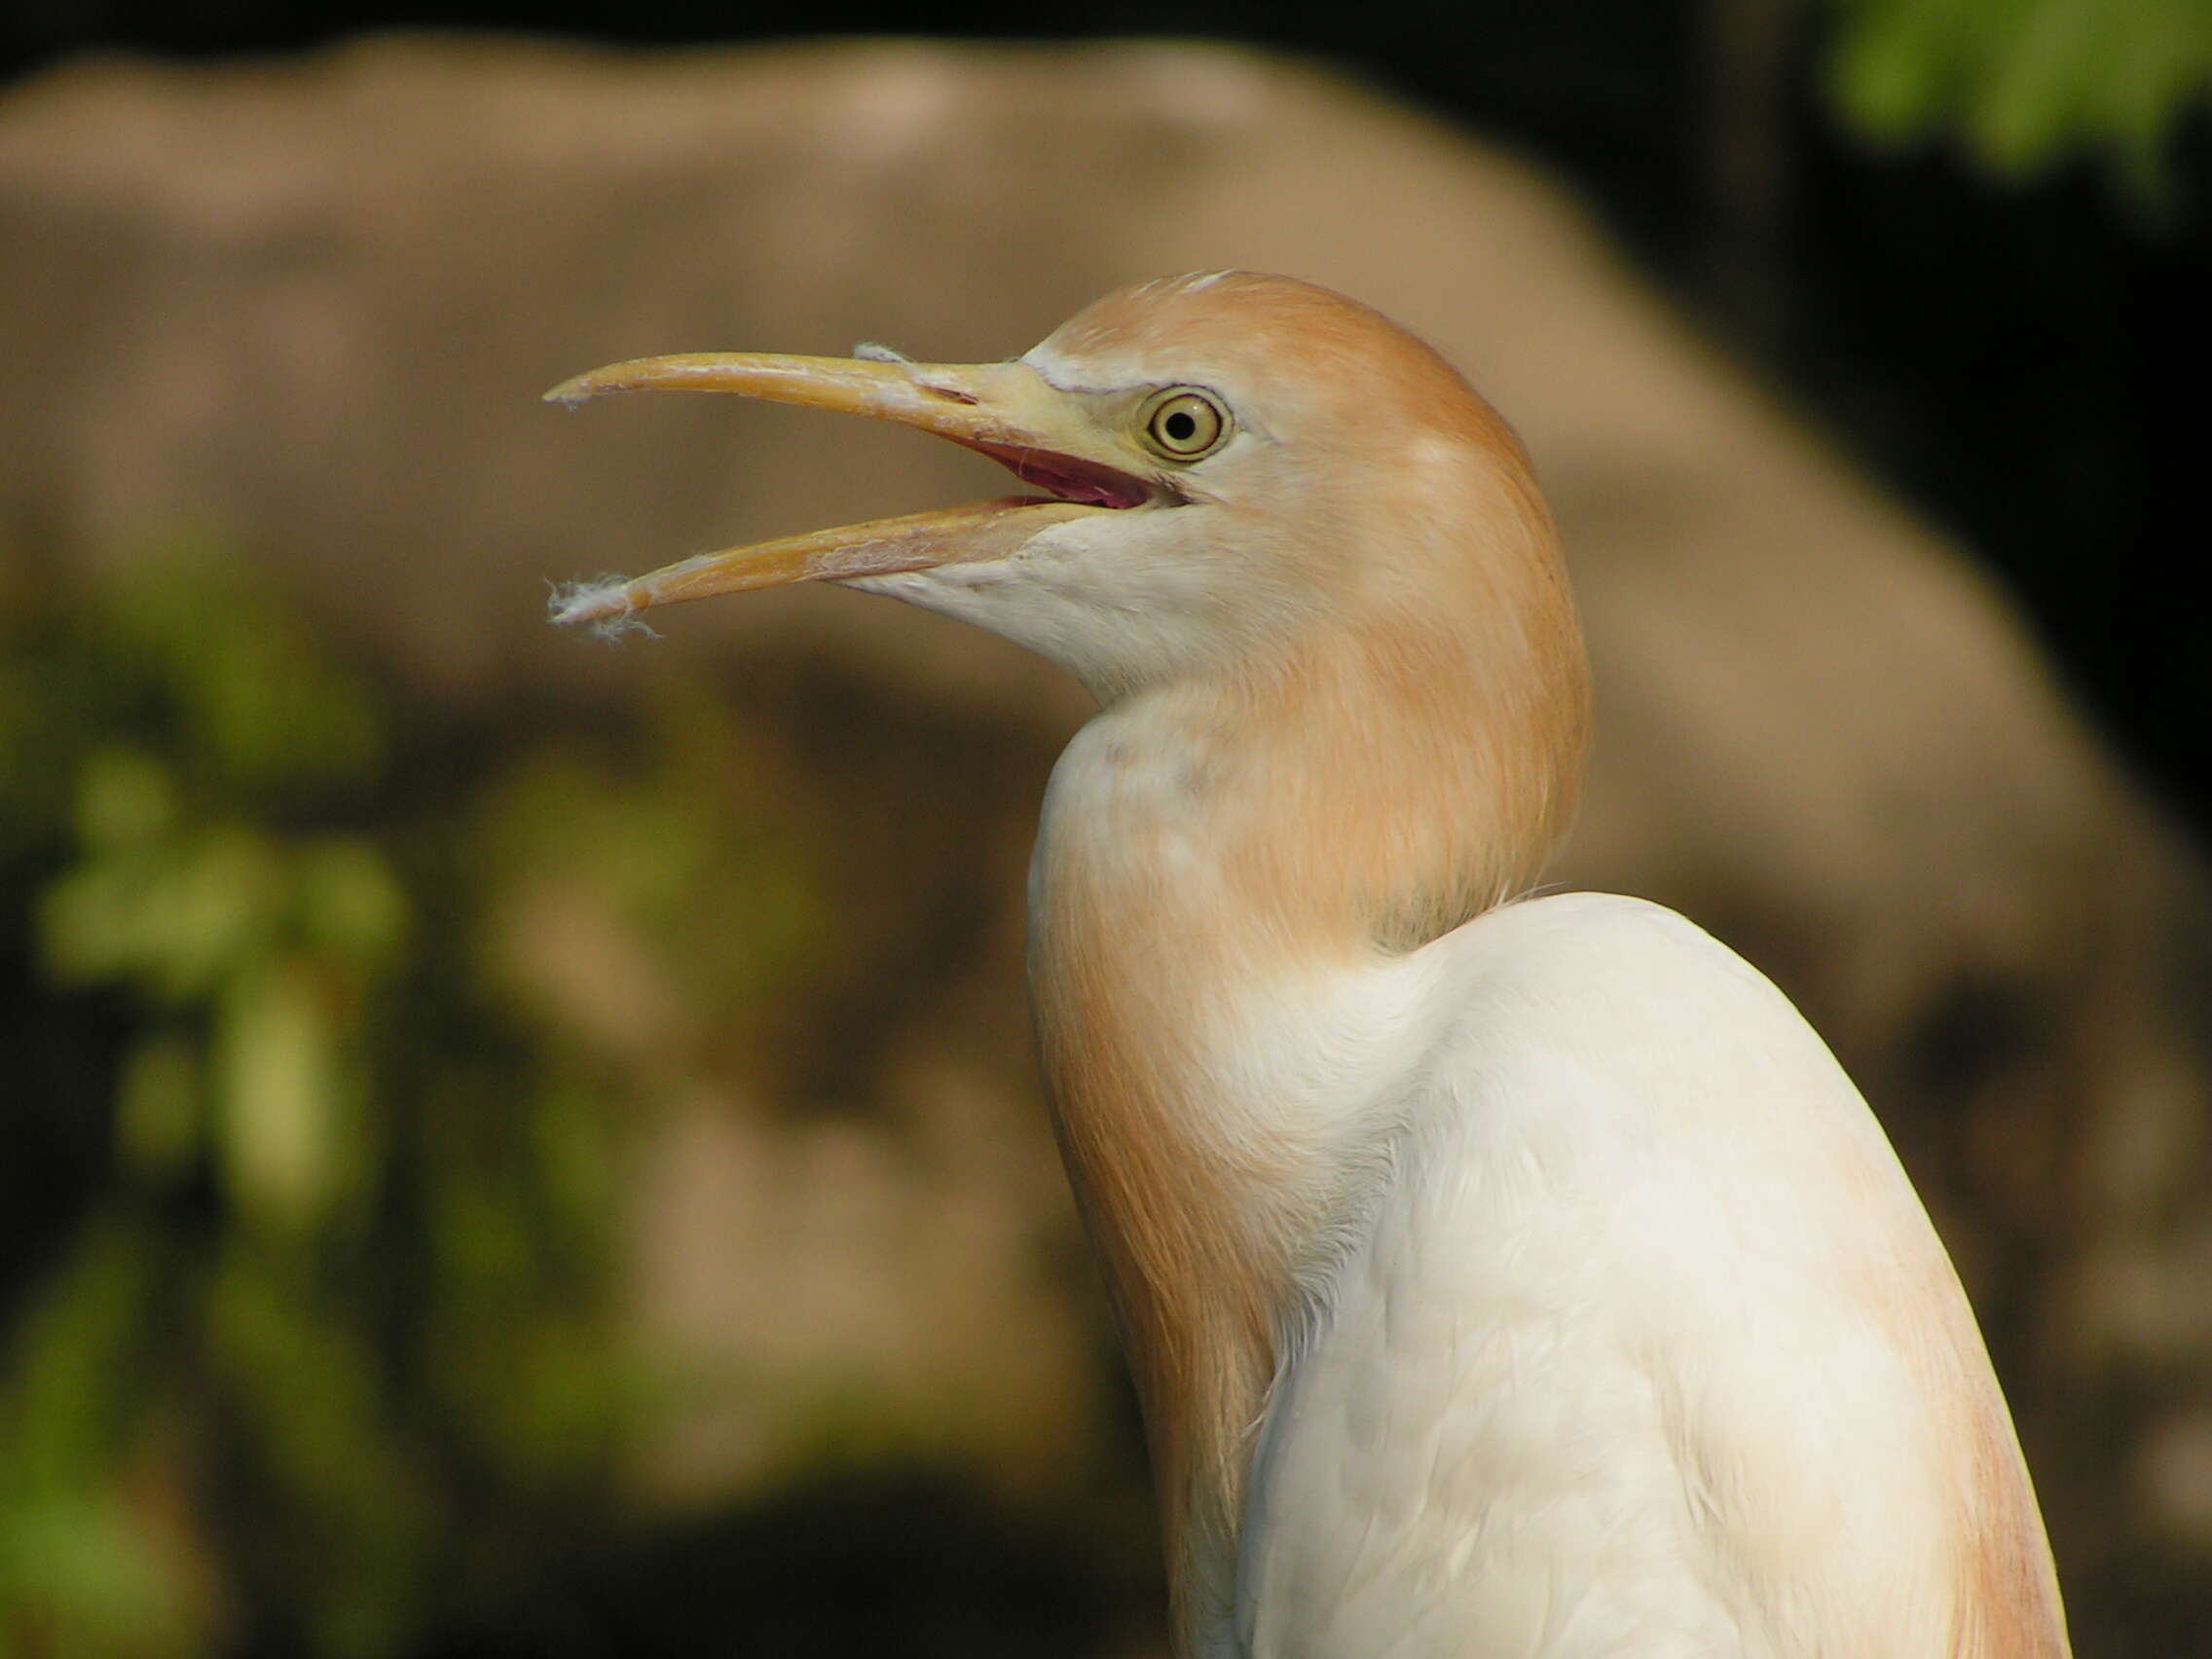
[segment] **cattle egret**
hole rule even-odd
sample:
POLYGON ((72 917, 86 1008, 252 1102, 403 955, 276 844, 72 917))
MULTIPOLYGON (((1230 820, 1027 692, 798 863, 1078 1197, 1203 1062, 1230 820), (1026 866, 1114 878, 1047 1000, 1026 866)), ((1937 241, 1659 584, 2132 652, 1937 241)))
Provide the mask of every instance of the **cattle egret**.
POLYGON ((652 605, 807 580, 834 581, 973 621, 1064 665, 1101 705, 1059 758, 1045 800, 1029 888, 1031 991, 1057 1132, 1139 1383, 1165 1534, 1176 1647, 1190 1659, 1441 1659, 1445 1656, 2054 1656, 2069 1651, 2049 1548, 2009 1414, 1955 1272, 1875 1119, 1812 1029, 1760 974, 1677 914, 1629 897, 1533 894, 1574 806, 1586 731, 1587 669, 1553 526, 1512 432, 1441 357, 1366 307, 1288 278, 1223 272, 1151 282, 1102 299, 1017 360, 979 366, 741 354, 648 358, 581 375, 547 395, 563 404, 641 388, 725 391, 918 425, 1001 461, 1036 494, 769 541, 556 595, 556 619, 618 624, 652 605))

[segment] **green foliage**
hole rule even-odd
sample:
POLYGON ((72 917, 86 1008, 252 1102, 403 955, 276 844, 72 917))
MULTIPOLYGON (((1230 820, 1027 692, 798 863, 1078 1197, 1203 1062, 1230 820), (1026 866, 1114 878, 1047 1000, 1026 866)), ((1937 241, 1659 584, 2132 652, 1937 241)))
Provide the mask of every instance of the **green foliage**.
MULTIPOLYGON (((760 1005, 780 977, 801 971, 822 931, 797 841, 768 814, 748 814, 727 772, 744 737, 711 694, 674 690, 644 729, 594 746, 554 735, 472 765, 439 750, 466 739, 402 715, 229 561, 180 549, 90 587, 0 609, 0 960, 30 986, 18 1037, 36 1025, 75 1094, 106 1102, 92 1167, 55 1197, 47 1234, 12 1239, 0 1329, 0 1654, 198 1654, 243 1641, 345 1659, 396 1653, 501 1584, 540 1541, 608 1503, 625 1421, 644 1394, 613 1332, 608 1285, 624 1125, 682 1079, 716 1004, 760 1005)), ((18 1147, 44 1102, 11 1096, 0 1110, 18 1147)), ((27 1191, 43 1173, 17 1165, 7 1179, 27 1191)))
POLYGON ((1830 93, 1853 126, 1877 140, 1901 141, 1956 129, 1982 163, 2005 174, 2025 175, 2076 151, 2106 150, 2139 190, 2157 190, 2165 141, 2192 104, 2212 91, 2212 5, 2205 0, 1835 0, 1836 33, 1825 71, 1830 93))
POLYGON ((124 1472, 152 1390, 143 1368, 158 1281, 158 1251, 145 1232, 112 1219, 92 1226, 16 1330, 8 1387, 0 1396, 0 1647, 24 1653, 153 1655, 192 1652, 193 1588, 129 1506, 124 1472))
POLYGON ((503 924, 486 937, 497 957, 482 968, 559 1030, 582 1026, 643 1067, 688 1050, 707 1036, 697 1023, 712 1018, 725 1042, 736 1039, 772 985, 789 983, 802 972, 823 934, 815 881, 796 834, 760 813, 747 780, 728 774, 747 744, 721 704, 694 688, 664 689, 648 713, 645 742, 658 763, 613 790, 600 767, 571 753, 524 757, 486 793, 475 883, 503 924), (587 991, 547 974, 543 940, 566 931, 594 940, 595 980, 587 991))

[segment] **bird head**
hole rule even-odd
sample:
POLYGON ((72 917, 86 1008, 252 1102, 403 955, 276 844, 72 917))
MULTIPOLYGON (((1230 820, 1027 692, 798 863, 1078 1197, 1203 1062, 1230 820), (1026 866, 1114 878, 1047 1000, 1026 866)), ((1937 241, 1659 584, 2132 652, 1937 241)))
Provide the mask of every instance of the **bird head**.
POLYGON ((646 608, 712 595, 820 579, 877 592, 978 624, 1063 664, 1104 699, 1196 674, 1263 674, 1295 661, 1317 636, 1348 629, 1434 631, 1439 615, 1515 611, 1528 585, 1559 587, 1551 529, 1518 445, 1497 416, 1440 356, 1370 309, 1302 281, 1235 271, 1154 281, 1102 298, 1018 359, 984 365, 919 364, 879 349, 852 360, 739 353, 659 357, 612 365, 567 381, 546 395, 563 405, 638 389, 718 391, 885 419, 931 431, 1003 462, 1029 493, 706 554, 631 580, 572 587, 555 595, 556 621, 623 624, 646 608))

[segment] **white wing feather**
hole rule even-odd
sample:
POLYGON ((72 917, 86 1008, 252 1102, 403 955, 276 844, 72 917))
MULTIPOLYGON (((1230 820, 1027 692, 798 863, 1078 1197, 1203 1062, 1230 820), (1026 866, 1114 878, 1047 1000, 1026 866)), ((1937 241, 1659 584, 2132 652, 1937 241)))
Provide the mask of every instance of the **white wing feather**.
POLYGON ((1974 1564, 1992 1520, 1976 1478, 1992 1412, 2024 1494, 2008 1419, 1948 1260, 1876 1122, 1819 1038, 1764 977, 1677 915, 1637 901, 1580 894, 1505 907, 1436 942, 1431 983, 1453 1011, 1400 1116, 1387 1177, 1287 1351, 1256 1447, 1237 1577, 1237 1645, 1252 1659, 1440 1659, 1444 1656, 1910 1655, 2063 1652, 2063 1636, 2033 1646, 1974 1641, 1974 1564))

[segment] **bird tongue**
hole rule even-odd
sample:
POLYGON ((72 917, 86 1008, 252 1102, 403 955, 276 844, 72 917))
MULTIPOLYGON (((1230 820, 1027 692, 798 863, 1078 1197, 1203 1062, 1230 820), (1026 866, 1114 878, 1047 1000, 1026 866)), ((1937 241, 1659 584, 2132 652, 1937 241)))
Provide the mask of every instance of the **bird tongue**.
POLYGON ((999 461, 1024 483, 1048 492, 1063 500, 1124 510, 1141 505, 1151 498, 1151 493, 1141 481, 1098 463, 1047 451, 977 440, 960 440, 967 446, 999 461))

